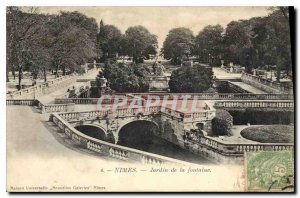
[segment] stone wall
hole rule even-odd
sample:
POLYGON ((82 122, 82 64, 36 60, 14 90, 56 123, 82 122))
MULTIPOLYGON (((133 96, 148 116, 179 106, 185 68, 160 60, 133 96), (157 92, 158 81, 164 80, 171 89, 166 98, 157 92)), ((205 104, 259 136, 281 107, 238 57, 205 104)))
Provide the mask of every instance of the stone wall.
POLYGON ((42 84, 29 87, 25 89, 22 89, 18 91, 15 91, 11 93, 6 95, 6 98, 9 99, 35 99, 46 94, 48 94, 58 90, 59 89, 63 88, 75 82, 76 80, 75 76, 71 75, 67 76, 64 76, 54 79, 42 84))
POLYGON ((157 121, 159 124, 161 132, 160 137, 164 139, 177 145, 179 145, 179 144, 183 139, 182 140, 184 133, 184 123, 181 121, 177 119, 173 119, 169 116, 165 115, 161 115, 157 120, 157 121))
POLYGON ((285 93, 290 94, 293 92, 293 88, 292 87, 288 87, 276 82, 274 82, 255 76, 249 74, 243 73, 242 77, 241 78, 242 82, 249 84, 257 88, 267 92, 270 93, 276 94, 285 93))
POLYGON ((159 165, 166 164, 172 165, 177 164, 188 164, 182 161, 162 156, 146 152, 130 148, 118 145, 113 144, 93 138, 86 135, 77 130, 71 125, 63 119, 57 114, 51 114, 48 120, 52 122, 61 130, 57 131, 60 133, 64 133, 76 144, 81 147, 89 150, 93 152, 98 153, 102 156, 105 155, 105 156, 125 161, 138 163, 147 164, 159 165))
POLYGON ((149 91, 169 91, 169 87, 168 83, 169 81, 169 77, 165 76, 150 76, 149 78, 148 76, 149 86, 149 91))
POLYGON ((185 145, 184 149, 186 149, 196 154, 198 154, 213 162, 215 162, 227 164, 243 164, 243 156, 231 155, 229 155, 227 156, 219 153, 214 150, 213 149, 206 146, 194 143, 190 143, 189 145, 185 145))

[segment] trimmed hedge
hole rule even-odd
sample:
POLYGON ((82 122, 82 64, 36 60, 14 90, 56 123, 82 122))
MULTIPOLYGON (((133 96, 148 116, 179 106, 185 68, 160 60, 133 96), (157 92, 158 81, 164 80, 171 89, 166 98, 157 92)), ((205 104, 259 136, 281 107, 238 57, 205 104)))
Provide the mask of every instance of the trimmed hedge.
POLYGON ((229 112, 232 116, 234 120, 234 122, 233 120, 234 125, 247 125, 245 124, 249 123, 252 125, 261 125, 280 124, 287 125, 293 123, 294 123, 294 112, 292 111, 284 111, 286 110, 282 109, 279 111, 269 111, 254 109, 248 109, 244 110, 229 110, 229 112))
POLYGON ((228 111, 224 110, 217 110, 216 115, 216 117, 212 119, 212 135, 215 136, 232 136, 232 129, 231 131, 233 124, 233 118, 228 111))
POLYGON ((241 136, 247 139, 263 143, 292 143, 294 140, 294 126, 292 125, 268 125, 266 126, 253 126, 246 128, 241 131, 241 136))

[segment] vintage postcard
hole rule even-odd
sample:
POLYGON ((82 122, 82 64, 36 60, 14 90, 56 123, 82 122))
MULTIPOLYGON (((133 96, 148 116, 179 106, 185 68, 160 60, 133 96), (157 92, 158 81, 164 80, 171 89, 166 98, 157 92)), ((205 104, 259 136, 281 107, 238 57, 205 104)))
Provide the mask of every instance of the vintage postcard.
POLYGON ((6 132, 7 176, 6 191, 11 192, 294 192, 295 134, 293 83, 295 79, 294 63, 294 7, 261 7, 74 7, 26 7, 6 6, 6 132))

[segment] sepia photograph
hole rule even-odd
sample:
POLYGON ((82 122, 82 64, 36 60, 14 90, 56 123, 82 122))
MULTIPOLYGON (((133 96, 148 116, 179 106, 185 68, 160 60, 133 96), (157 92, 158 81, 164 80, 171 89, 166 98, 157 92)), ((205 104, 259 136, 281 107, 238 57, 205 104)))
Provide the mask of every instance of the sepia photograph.
POLYGON ((295 62, 295 9, 291 6, 127 6, 6 6, 6 192, 13 192, 279 192, 295 193, 295 126, 294 83, 296 79, 295 62))

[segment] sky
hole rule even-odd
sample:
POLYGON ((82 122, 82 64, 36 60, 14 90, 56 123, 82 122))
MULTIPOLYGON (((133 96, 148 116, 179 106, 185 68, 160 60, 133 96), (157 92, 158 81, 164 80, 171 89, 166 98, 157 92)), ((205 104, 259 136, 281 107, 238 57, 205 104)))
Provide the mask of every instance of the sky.
POLYGON ((248 19, 259 16, 266 16, 270 11, 265 7, 39 7, 39 12, 41 13, 58 14, 61 10, 66 11, 77 11, 95 19, 99 23, 102 18, 104 23, 114 25, 120 29, 123 34, 129 26, 141 25, 145 27, 153 34, 157 35, 158 39, 159 47, 162 47, 164 41, 168 33, 172 28, 181 27, 185 27, 191 29, 195 36, 206 26, 219 24, 226 28, 226 25, 233 20, 248 19))

